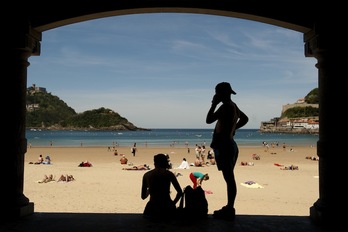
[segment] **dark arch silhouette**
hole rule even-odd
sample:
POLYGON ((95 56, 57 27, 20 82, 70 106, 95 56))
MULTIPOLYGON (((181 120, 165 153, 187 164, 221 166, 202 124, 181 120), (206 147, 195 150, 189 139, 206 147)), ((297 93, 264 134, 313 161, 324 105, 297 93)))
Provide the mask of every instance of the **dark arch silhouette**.
POLYGON ((338 165, 347 163, 347 157, 344 145, 347 138, 348 124, 343 119, 340 123, 340 107, 344 107, 348 99, 348 78, 345 72, 348 62, 347 47, 342 35, 346 27, 347 15, 344 11, 345 7, 334 2, 316 3, 297 3, 292 1, 271 3, 267 1, 258 1, 254 4, 250 1, 240 1, 218 0, 214 1, 180 0, 122 0, 116 1, 106 0, 62 1, 44 1, 39 3, 29 0, 24 2, 15 0, 3 7, 3 15, 7 15, 4 21, 3 37, 7 39, 5 44, 4 69, 6 88, 10 95, 11 101, 5 97, 6 102, 3 117, 5 123, 10 122, 6 129, 5 145, 10 152, 2 158, 8 169, 2 174, 5 179, 3 185, 3 199, 2 208, 7 217, 16 218, 34 213, 34 205, 23 193, 24 167, 24 156, 26 152, 27 142, 25 134, 25 100, 27 84, 27 68, 29 64, 28 60, 30 56, 40 55, 40 48, 43 31, 74 23, 106 17, 130 14, 165 12, 209 14, 240 18, 275 25, 303 33, 304 43, 304 56, 316 58, 318 71, 320 132, 317 147, 317 153, 320 158, 319 162, 319 198, 309 209, 310 218, 317 224, 344 223, 344 211, 347 205, 345 198, 347 190, 337 187, 337 179, 344 177, 343 168, 338 165), (338 136, 341 132, 346 134, 338 136))

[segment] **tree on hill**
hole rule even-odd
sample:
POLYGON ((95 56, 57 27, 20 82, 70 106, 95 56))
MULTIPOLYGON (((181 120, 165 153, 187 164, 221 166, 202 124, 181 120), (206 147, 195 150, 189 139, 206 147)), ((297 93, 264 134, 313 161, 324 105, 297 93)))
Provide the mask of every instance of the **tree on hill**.
POLYGON ((121 116, 117 113, 107 108, 101 107, 102 108, 91 110, 89 110, 79 114, 73 116, 69 118, 69 121, 67 126, 73 126, 83 128, 118 128, 121 124, 124 128, 132 130, 136 129, 136 127, 125 118, 121 116))
POLYGON ((294 107, 287 110, 281 115, 281 118, 287 117, 288 118, 297 118, 314 117, 319 116, 319 109, 311 106, 308 106, 304 107, 294 107))
POLYGON ((318 88, 316 88, 312 90, 304 97, 306 98, 304 98, 306 103, 311 104, 319 104, 319 94, 318 90, 319 92, 318 88))
POLYGON ((51 95, 53 94, 37 91, 27 91, 27 101, 26 127, 47 127, 58 124, 64 126, 66 122, 66 119, 76 115, 75 110, 70 107, 63 101, 56 96, 51 95))
MULTIPOLYGON (((287 109, 285 112, 282 113, 281 118, 298 118, 315 117, 319 116, 319 108, 314 107, 310 106, 298 106, 287 109)), ((308 104, 319 104, 318 88, 315 88, 309 92, 305 97, 305 102, 308 104)))

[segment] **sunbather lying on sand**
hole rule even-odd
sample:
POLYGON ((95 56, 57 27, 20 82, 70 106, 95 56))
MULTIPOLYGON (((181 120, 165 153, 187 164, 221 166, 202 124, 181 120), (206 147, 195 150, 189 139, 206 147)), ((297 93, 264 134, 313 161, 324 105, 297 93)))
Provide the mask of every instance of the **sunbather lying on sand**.
POLYGON ((122 168, 122 170, 150 170, 150 167, 146 164, 143 165, 135 166, 128 168, 122 168))
POLYGON ((283 170, 299 170, 299 167, 294 165, 289 165, 291 166, 287 166, 279 169, 283 170))
POLYGON ((61 175, 59 179, 58 178, 57 182, 63 181, 61 182, 67 182, 74 181, 75 180, 73 176, 74 175, 70 175, 66 174, 68 175, 61 175))
POLYGON ((51 173, 49 176, 45 175, 43 179, 43 180, 38 181, 38 183, 47 183, 53 181, 55 181, 55 179, 53 175, 51 173))
POLYGON ((251 162, 242 161, 241 164, 243 166, 254 166, 254 164, 255 163, 251 162))
POLYGON ((86 161, 82 161, 78 166, 79 167, 92 167, 93 166, 92 163, 90 163, 87 159, 86 161))
POLYGON ((256 160, 260 160, 260 155, 256 154, 252 154, 252 159, 256 160))
POLYGON ((319 159, 319 157, 311 156, 306 156, 306 159, 309 159, 314 161, 318 161, 319 159))

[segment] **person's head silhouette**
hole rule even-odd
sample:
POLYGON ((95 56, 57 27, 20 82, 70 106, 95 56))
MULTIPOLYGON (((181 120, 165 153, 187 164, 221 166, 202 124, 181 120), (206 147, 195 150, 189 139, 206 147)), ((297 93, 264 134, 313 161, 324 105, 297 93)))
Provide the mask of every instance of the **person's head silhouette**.
POLYGON ((222 82, 218 84, 217 84, 215 88, 215 92, 218 94, 227 95, 234 94, 235 96, 236 92, 231 88, 231 85, 227 82, 222 82))
POLYGON ((158 154, 154 156, 154 165, 155 167, 164 168, 169 168, 170 166, 168 161, 168 157, 164 154, 158 154))

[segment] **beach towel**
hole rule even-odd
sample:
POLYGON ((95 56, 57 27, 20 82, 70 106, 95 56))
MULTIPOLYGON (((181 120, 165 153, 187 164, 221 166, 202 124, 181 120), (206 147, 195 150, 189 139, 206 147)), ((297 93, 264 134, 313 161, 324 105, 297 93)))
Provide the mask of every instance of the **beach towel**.
POLYGON ((38 180, 35 182, 40 183, 53 183, 57 182, 53 179, 54 180, 38 180))
POLYGON ((240 184, 243 186, 249 188, 264 188, 263 186, 253 181, 247 181, 243 183, 240 184))

